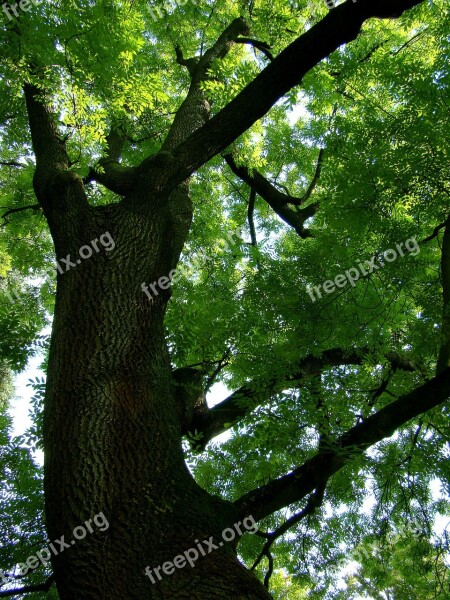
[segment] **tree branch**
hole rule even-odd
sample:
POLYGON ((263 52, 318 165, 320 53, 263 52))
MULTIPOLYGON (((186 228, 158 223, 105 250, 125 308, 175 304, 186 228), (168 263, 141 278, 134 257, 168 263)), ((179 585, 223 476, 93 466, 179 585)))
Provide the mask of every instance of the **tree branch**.
POLYGON ((39 171, 45 171, 42 175, 53 176, 57 173, 68 170, 69 166, 69 159, 64 141, 57 130, 54 117, 46 101, 44 92, 35 85, 27 83, 24 86, 24 90, 33 148, 36 158, 37 173, 40 174, 39 171))
POLYGON ((69 170, 70 163, 66 148, 65 142, 59 134, 54 116, 45 97, 45 93, 34 84, 26 83, 24 87, 24 91, 34 154, 36 158, 36 167, 33 180, 34 191, 39 202, 42 207, 51 227, 57 219, 58 212, 72 215, 82 207, 89 207, 80 176, 69 170))
POLYGON ((263 548, 251 568, 251 570, 254 570, 265 556, 268 556, 271 547, 274 542, 285 533, 306 517, 314 513, 316 509, 322 505, 324 497, 325 485, 323 485, 313 492, 309 497, 305 508, 288 519, 280 526, 272 532, 264 535, 267 540, 263 548))
POLYGON ((315 173, 311 182, 301 200, 302 203, 306 203, 311 196, 320 178, 323 161, 324 153, 325 151, 322 147, 319 152, 316 166, 315 173))
POLYGON ((442 229, 446 227, 446 222, 444 222, 435 227, 435 228, 431 234, 425 238, 419 241, 420 244, 424 244, 427 243, 437 237, 442 229))
POLYGON ((421 386, 401 397, 340 436, 327 449, 323 449, 297 469, 286 475, 246 494, 234 503, 241 516, 252 514, 257 521, 293 503, 301 500, 319 486, 324 485, 328 479, 347 464, 356 456, 360 455, 372 445, 393 434, 398 428, 414 418, 444 403, 450 397, 450 368, 447 368, 438 375, 421 386))
POLYGON ((250 197, 249 199, 247 215, 250 233, 251 239, 251 245, 255 247, 257 246, 257 239, 254 221, 254 212, 256 196, 256 190, 252 187, 250 191, 250 197))
POLYGON ((442 339, 437 364, 437 373, 441 372, 446 368, 450 366, 450 215, 446 221, 442 245, 441 262, 441 275, 443 294, 443 308, 442 331, 442 339))
POLYGON ((186 67, 191 77, 191 84, 187 95, 177 112, 166 139, 162 147, 163 151, 171 149, 182 143, 195 131, 203 126, 209 118, 210 112, 210 105, 200 85, 209 78, 208 71, 214 61, 225 57, 240 34, 249 32, 247 26, 243 19, 239 18, 233 21, 222 33, 212 47, 208 49, 202 57, 185 59, 180 46, 176 46, 175 50, 178 63, 186 67))
POLYGON ((15 161, 0 161, 0 166, 5 166, 12 167, 23 168, 25 165, 15 161))
POLYGON ((42 591, 44 592, 48 592, 54 583, 55 579, 54 575, 51 575, 46 581, 40 584, 36 584, 14 589, 15 590, 0 591, 0 598, 13 596, 18 595, 23 595, 29 593, 42 591))
MULTIPOLYGON (((318 23, 292 43, 283 51, 223 109, 202 127, 196 131, 174 149, 173 154, 174 160, 163 179, 158 181, 159 185, 175 186, 182 181, 215 156, 224 150, 243 133, 268 112, 273 105, 292 88, 300 84, 305 74, 321 61, 342 45, 356 39, 364 22, 371 17, 386 18, 396 18, 406 10, 418 4, 424 0, 359 0, 356 4, 349 0, 330 12, 318 23)), ((145 159, 141 165, 142 169, 147 166, 145 159)))
POLYGON ((101 184, 111 191, 119 195, 125 195, 132 190, 135 182, 137 168, 133 167, 128 167, 121 164, 120 159, 127 137, 126 133, 119 126, 112 126, 106 139, 108 150, 105 157, 101 158, 97 164, 101 169, 96 168, 90 169, 88 176, 84 179, 84 183, 88 183, 92 181, 96 181, 101 184))
POLYGON ((268 43, 250 38, 246 37, 241 37, 235 40, 237 43, 248 44, 256 48, 262 52, 271 62, 275 59, 270 51, 270 46, 268 43))
MULTIPOLYGON (((1 218, 4 219, 5 224, 9 222, 7 218, 9 215, 17 213, 28 210, 41 210, 41 205, 39 204, 33 204, 35 205, 30 205, 22 207, 12 208, 8 210, 3 214, 1 218)), ((1 208, 5 208, 7 207, 3 207, 1 208)))
MULTIPOLYGON (((303 226, 305 221, 316 213, 318 208, 318 204, 313 204, 307 207, 293 209, 289 205, 299 205, 303 202, 303 198, 298 198, 282 193, 262 175, 254 170, 251 175, 249 168, 242 166, 238 166, 235 162, 231 154, 225 154, 224 158, 232 171, 236 175, 246 183, 267 202, 272 209, 289 225, 294 228, 298 235, 303 238, 309 237, 311 234, 303 226)), ((311 188, 309 195, 313 192, 311 188)))
MULTIPOLYGON (((230 426, 243 418, 252 410, 261 404, 267 402, 272 395, 285 389, 297 385, 300 380, 319 374, 325 368, 347 365, 361 365, 368 349, 358 349, 347 352, 339 348, 325 350, 320 357, 309 355, 294 365, 287 365, 282 375, 256 379, 243 386, 229 396, 223 401, 205 412, 204 406, 198 414, 194 411, 191 423, 191 430, 204 434, 198 449, 204 449, 211 439, 227 430, 230 426)), ((407 361, 398 358, 398 365, 403 364, 402 370, 411 371, 416 368, 407 361)), ((392 352, 388 360, 397 359, 397 355, 392 352)))

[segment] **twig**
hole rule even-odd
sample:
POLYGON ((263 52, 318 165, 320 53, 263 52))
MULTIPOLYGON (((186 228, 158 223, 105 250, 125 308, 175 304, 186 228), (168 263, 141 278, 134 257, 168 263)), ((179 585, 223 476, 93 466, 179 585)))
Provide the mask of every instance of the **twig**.
POLYGON ((268 588, 270 578, 273 572, 273 558, 270 552, 270 549, 273 543, 282 535, 292 527, 309 515, 313 513, 323 502, 326 483, 323 483, 311 494, 305 507, 305 508, 285 521, 282 525, 272 532, 268 533, 258 532, 258 536, 266 538, 266 542, 258 557, 251 568, 252 572, 258 566, 263 558, 267 556, 269 563, 269 568, 264 579, 264 585, 268 588))
POLYGON ((250 195, 248 207, 248 220, 250 232, 251 240, 251 245, 255 247, 257 246, 257 240, 255 227, 254 220, 254 210, 255 206, 256 192, 253 186, 250 190, 250 195))
MULTIPOLYGON (((8 210, 2 216, 5 222, 4 224, 8 223, 7 217, 12 214, 13 214, 27 210, 40 210, 41 208, 40 204, 33 204, 35 205, 30 205, 22 207, 13 208, 8 210)), ((0 207, 3 208, 8 208, 6 207, 0 207)))
POLYGON ((205 392, 209 391, 210 387, 212 386, 221 370, 228 364, 227 360, 231 352, 231 348, 227 348, 227 349, 221 359, 217 362, 217 366, 211 376, 209 376, 206 382, 205 387, 205 392))
POLYGON ((16 161, 0 161, 0 166, 16 167, 21 168, 27 166, 16 161))
POLYGON ((419 241, 420 244, 424 244, 430 241, 436 237, 437 237, 441 229, 445 228, 446 226, 446 222, 439 224, 435 229, 434 229, 432 234, 422 240, 419 241))
POLYGON ((302 198, 302 203, 306 203, 310 197, 313 192, 320 177, 323 161, 324 153, 325 151, 322 147, 319 152, 316 167, 315 173, 311 182, 302 198))

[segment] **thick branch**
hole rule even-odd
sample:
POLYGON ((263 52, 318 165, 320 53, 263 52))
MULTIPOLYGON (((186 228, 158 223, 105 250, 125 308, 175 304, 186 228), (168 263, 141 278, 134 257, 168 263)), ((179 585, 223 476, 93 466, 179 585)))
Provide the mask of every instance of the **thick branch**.
POLYGON ((441 264, 441 275, 443 294, 443 310, 442 333, 442 340, 437 365, 437 374, 450 366, 450 215, 446 222, 442 245, 441 264))
POLYGON ((120 160, 123 148, 127 139, 126 133, 118 127, 111 127, 110 131, 107 137, 107 144, 108 150, 105 157, 101 158, 97 163, 99 168, 90 169, 88 176, 85 178, 84 183, 88 183, 92 181, 96 181, 104 186, 111 191, 120 195, 126 195, 133 187, 135 183, 136 168, 128 167, 120 164, 120 160))
POLYGON ((27 110, 33 148, 36 159, 36 167, 33 180, 35 194, 47 217, 51 228, 57 220, 55 216, 60 212, 72 217, 82 207, 88 207, 87 200, 80 177, 69 170, 70 163, 65 144, 56 127, 55 120, 44 92, 35 85, 26 83, 24 89, 27 110))
POLYGON ((43 92, 34 85, 28 83, 24 85, 24 90, 33 148, 36 158, 37 171, 41 170, 50 171, 53 176, 55 172, 66 171, 69 166, 69 158, 67 153, 65 144, 58 131, 56 126, 54 117, 48 105, 43 92))
MULTIPOLYGON (((318 208, 318 204, 313 204, 307 207, 295 209, 288 205, 299 205, 303 202, 303 198, 297 198, 281 192, 263 176, 254 170, 251 175, 249 168, 242 166, 238 166, 235 162, 231 154, 225 154, 224 157, 231 170, 246 183, 267 202, 276 213, 289 225, 294 228, 298 235, 305 238, 310 236, 308 230, 304 228, 305 221, 316 213, 318 208)), ((316 168, 315 180, 320 176, 320 168, 318 176, 316 168)), ((313 192, 308 189, 309 193, 308 197, 313 192)))
POLYGON ((167 150, 175 147, 186 140, 194 131, 202 127, 209 120, 210 106, 204 92, 201 88, 202 83, 208 79, 208 71, 214 61, 225 57, 240 34, 248 32, 247 25, 242 19, 238 18, 233 21, 222 33, 214 45, 201 57, 185 59, 179 46, 175 47, 177 62, 181 65, 186 67, 191 77, 191 84, 187 96, 178 110, 162 149, 167 150))
POLYGON ((4 591, 0 591, 0 598, 26 594, 34 592, 48 592, 52 586, 55 580, 54 575, 51 575, 44 583, 31 585, 11 590, 4 591))
POLYGON ((360 0, 356 3, 348 1, 329 12, 327 16, 291 44, 272 61, 256 78, 239 93, 237 97, 202 127, 196 131, 174 150, 174 161, 171 172, 167 174, 167 183, 173 186, 184 180, 201 166, 225 149, 258 120, 265 115, 276 102, 291 89, 300 84, 305 74, 322 60, 342 45, 356 39, 364 22, 371 17, 394 18, 424 0, 360 0))
MULTIPOLYGON (((204 407, 198 414, 194 411, 190 430, 204 433, 200 448, 205 449, 207 443, 214 437, 227 430, 230 426, 243 418, 252 410, 261 404, 265 403, 276 393, 293 386, 298 385, 298 382, 308 377, 320 374, 323 369, 333 367, 345 365, 361 365, 368 349, 362 349, 346 352, 339 348, 325 350, 320 357, 310 355, 294 365, 287 366, 283 374, 267 378, 258 378, 246 384, 229 396, 222 402, 205 412, 204 407)), ((389 362, 396 361, 396 367, 402 370, 411 371, 416 368, 409 361, 399 358, 396 354, 392 353, 386 357, 389 362)))
POLYGON ((372 445, 393 434, 398 428, 419 415, 436 407, 446 401, 450 395, 450 368, 446 368, 443 372, 413 391, 404 395, 340 436, 329 448, 323 449, 293 472, 248 493, 234 503, 241 515, 252 514, 257 521, 293 503, 300 501, 319 486, 323 486, 329 478, 347 464, 356 456, 360 455, 372 445))
POLYGON ((236 40, 237 44, 238 43, 251 45, 261 51, 270 61, 275 60, 270 50, 270 46, 268 43, 250 38, 246 37, 241 37, 236 40))

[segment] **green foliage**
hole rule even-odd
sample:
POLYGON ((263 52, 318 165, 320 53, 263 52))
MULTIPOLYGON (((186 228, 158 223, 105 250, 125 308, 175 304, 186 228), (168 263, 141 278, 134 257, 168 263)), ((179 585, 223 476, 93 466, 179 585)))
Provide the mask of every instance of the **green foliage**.
MULTIPOLYGON (((282 389, 239 424, 230 423, 229 439, 211 444, 199 458, 186 449, 187 459, 198 482, 209 491, 231 500, 288 472, 315 454, 323 431, 332 439, 433 375, 441 339, 440 236, 420 245, 420 254, 403 256, 356 283, 312 301, 305 288, 318 285, 408 239, 425 240, 448 216, 450 185, 448 134, 450 126, 449 15, 445 1, 424 2, 397 21, 369 21, 360 37, 322 62, 305 77, 301 89, 293 90, 231 147, 239 163, 260 171, 282 190, 301 198, 313 179, 320 148, 326 149, 321 175, 308 202, 321 207, 307 225, 314 237, 300 239, 259 196, 254 207, 258 246, 251 246, 247 223, 249 189, 217 157, 192 177, 191 191, 195 209, 193 226, 181 262, 189 267, 174 287, 165 324, 174 367, 202 363, 212 370, 226 356, 219 380, 232 390, 257 377, 262 391, 273 378, 290 377, 301 359, 331 349, 371 348, 361 365, 327 368, 321 377, 320 407, 312 381, 282 389), (403 354, 418 367, 412 372, 392 371, 385 355, 393 350, 403 354), (224 240, 240 227, 244 232, 227 245, 224 240), (388 388, 375 394, 388 376, 388 388)), ((147 1, 43 2, 20 17, 20 44, 14 22, 1 28, 0 128, 1 160, 21 163, 20 167, 0 166, 0 187, 4 211, 36 204, 31 184, 34 165, 21 88, 24 79, 52 90, 51 100, 67 141, 73 169, 84 177, 106 151, 106 133, 113 122, 128 132, 122 163, 131 165, 158 149, 189 86, 187 72, 174 60, 177 43, 188 58, 207 50, 233 18, 243 14, 251 24, 252 36, 271 44, 274 56, 327 11, 322 0, 254 2, 223 0, 178 4, 154 21, 147 1), (41 68, 39 80, 28 68, 29 63, 41 68)), ((327 487, 324 504, 273 544, 275 570, 270 587, 276 599, 387 597, 398 599, 448 598, 448 537, 432 535, 434 517, 449 514, 448 408, 443 407, 418 418, 334 476, 327 487), (349 575, 342 571, 352 552, 376 541, 377 553, 359 554, 360 563, 349 575), (403 533, 412 513, 422 526, 420 536, 403 533), (440 495, 430 493, 436 480, 443 486, 440 495)), ((55 257, 45 219, 37 209, 9 215, 0 233, 0 365, 0 423, 1 519, 0 570, 22 561, 33 544, 43 544, 42 473, 32 460, 30 450, 41 445, 43 381, 34 381, 33 426, 24 438, 12 440, 6 408, 8 368, 21 371, 53 309, 54 280, 46 274, 55 257), (14 303, 5 294, 14 288, 21 291, 14 303)), ((214 63, 206 87, 215 114, 268 63, 258 50, 238 43, 224 60, 214 63)), ((238 549, 249 567, 261 551, 264 539, 246 535, 238 549)), ((267 518, 260 527, 273 530, 305 505, 299 504, 267 518)), ((113 194, 92 183, 87 188, 93 205, 116 201, 113 194)), ((256 570, 262 579, 267 569, 266 558, 256 570)), ((26 582, 43 581, 43 568, 26 582)), ((195 446, 201 436, 194 431, 190 441, 195 446)))

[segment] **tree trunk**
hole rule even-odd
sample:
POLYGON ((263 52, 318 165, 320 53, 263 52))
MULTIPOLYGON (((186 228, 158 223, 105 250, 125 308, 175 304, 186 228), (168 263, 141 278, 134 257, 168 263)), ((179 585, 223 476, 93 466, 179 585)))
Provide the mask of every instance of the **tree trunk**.
POLYGON ((82 218, 51 223, 58 257, 79 257, 78 249, 108 232, 116 245, 109 253, 98 244, 100 251, 59 276, 49 362, 44 422, 46 518, 50 542, 63 538, 71 546, 51 558, 61 600, 141 600, 145 598, 209 599, 222 598, 258 599, 271 597, 256 579, 238 561, 233 543, 225 543, 190 566, 175 569, 173 574, 153 574, 154 584, 144 570, 157 567, 213 536, 217 546, 223 530, 236 524, 237 515, 231 504, 209 495, 196 484, 186 468, 181 448, 182 424, 185 411, 178 398, 164 337, 163 319, 170 292, 163 291, 154 299, 149 299, 142 289, 142 282, 151 283, 168 274, 177 261, 192 218, 187 188, 182 186, 168 198, 127 200, 105 207, 86 208, 82 218), (85 538, 75 529, 102 512, 110 527, 101 532, 92 521, 85 538))

